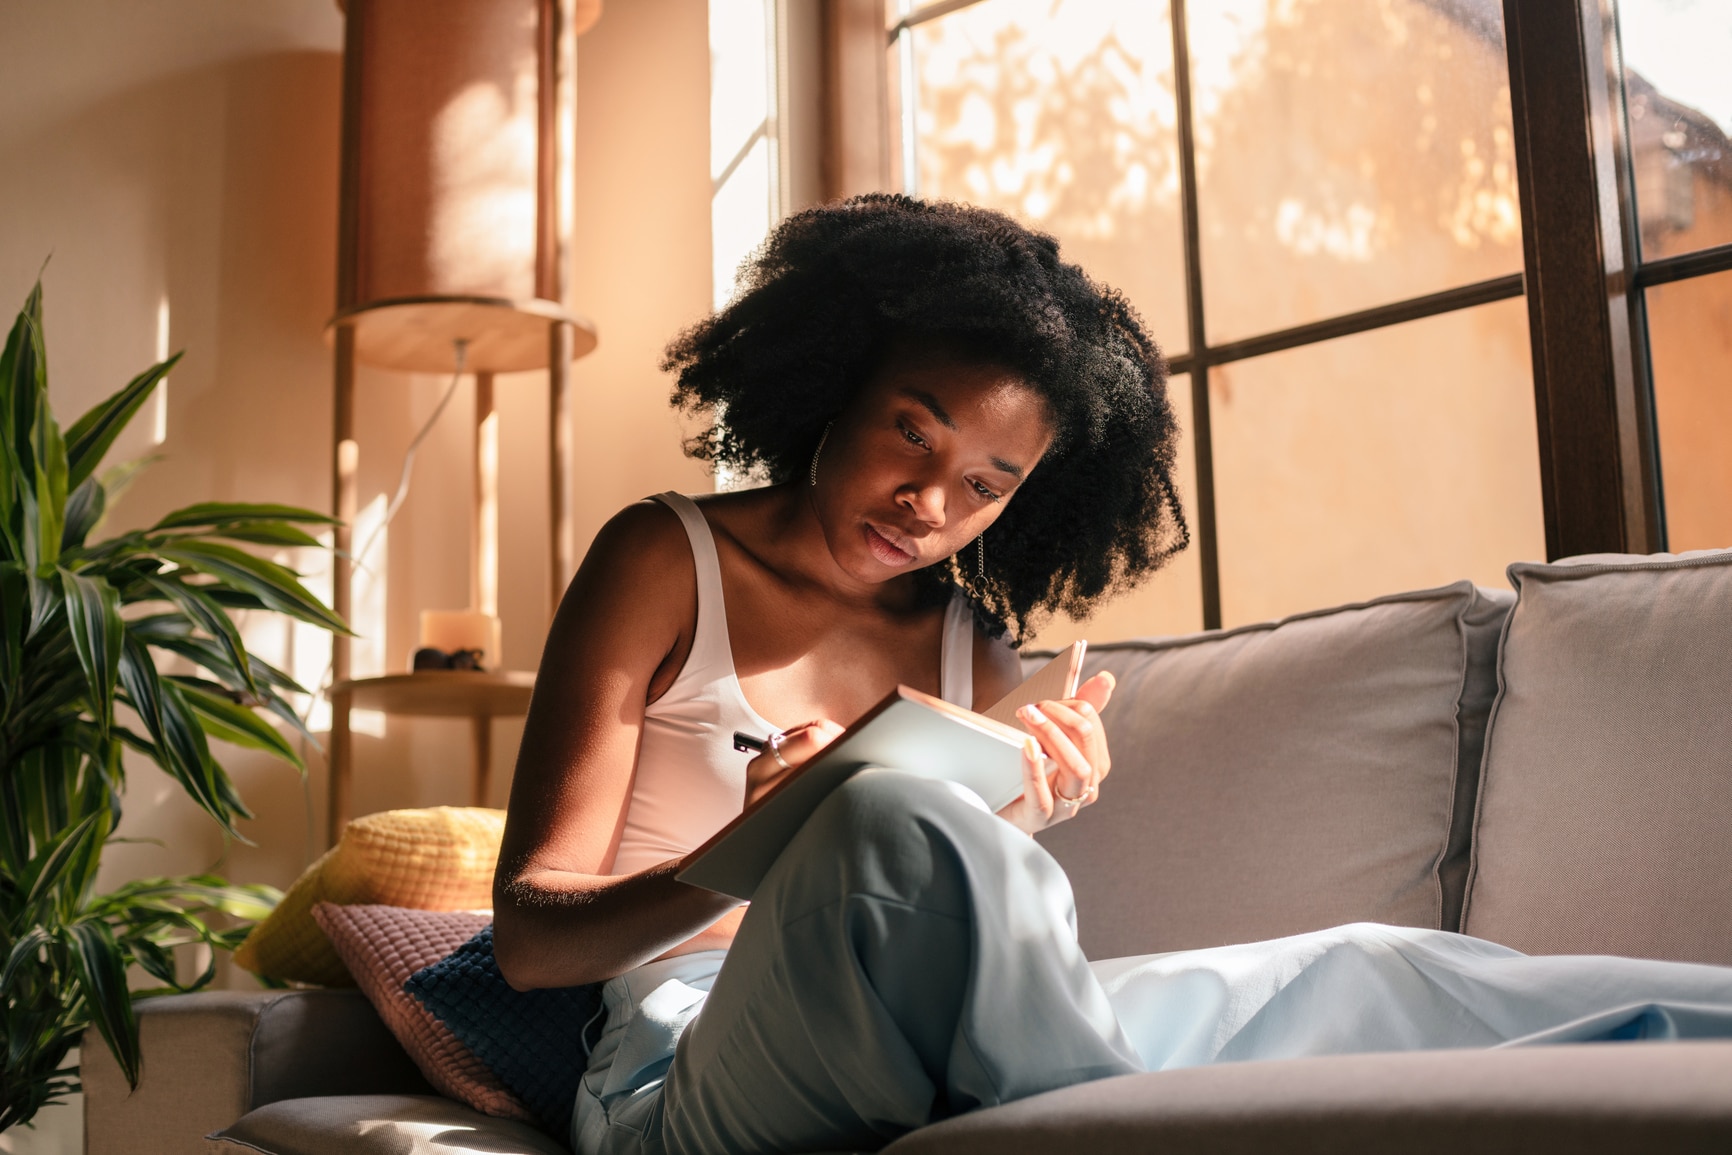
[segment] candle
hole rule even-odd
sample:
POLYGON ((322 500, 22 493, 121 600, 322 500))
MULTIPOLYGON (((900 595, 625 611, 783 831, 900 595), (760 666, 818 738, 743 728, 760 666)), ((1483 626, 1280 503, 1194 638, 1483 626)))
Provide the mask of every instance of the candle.
POLYGON ((440 650, 448 654, 465 649, 482 651, 481 665, 489 670, 502 668, 501 625, 497 616, 471 610, 446 611, 442 610, 423 610, 420 615, 420 645, 440 650))

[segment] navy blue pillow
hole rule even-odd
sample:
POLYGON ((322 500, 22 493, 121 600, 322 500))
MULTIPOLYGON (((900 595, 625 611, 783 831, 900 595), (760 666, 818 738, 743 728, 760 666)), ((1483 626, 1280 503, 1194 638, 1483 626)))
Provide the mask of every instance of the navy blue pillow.
POLYGON ((453 953, 413 974, 402 988, 416 999, 528 1106, 549 1132, 564 1140, 569 1134, 576 1093, 588 1060, 588 1052, 601 1031, 601 984, 520 992, 507 985, 493 957, 493 928, 490 924, 453 953))

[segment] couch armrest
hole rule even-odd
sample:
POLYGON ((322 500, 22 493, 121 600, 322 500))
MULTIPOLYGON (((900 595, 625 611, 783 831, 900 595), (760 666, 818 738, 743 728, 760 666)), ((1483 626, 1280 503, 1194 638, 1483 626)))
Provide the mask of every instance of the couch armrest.
POLYGON ((82 1051, 87 1153, 91 1155, 178 1155, 203 1150, 202 1137, 262 1105, 284 1099, 333 1094, 432 1094, 431 1088, 362 995, 352 990, 209 992, 153 999, 138 1004, 143 1066, 139 1087, 131 1092, 107 1048, 94 1034, 82 1051))

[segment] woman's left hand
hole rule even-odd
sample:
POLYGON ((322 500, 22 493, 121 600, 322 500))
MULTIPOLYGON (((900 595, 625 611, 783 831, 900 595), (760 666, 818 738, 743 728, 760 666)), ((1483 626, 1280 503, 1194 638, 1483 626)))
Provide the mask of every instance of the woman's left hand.
POLYGON ((1103 671, 1079 686, 1075 698, 1039 702, 1018 711, 1018 717, 1032 734, 1024 749, 1024 793, 997 814, 1029 834, 1072 817, 1098 798, 1100 786, 1110 771, 1110 756, 1099 714, 1110 699, 1116 683, 1112 674, 1103 671))

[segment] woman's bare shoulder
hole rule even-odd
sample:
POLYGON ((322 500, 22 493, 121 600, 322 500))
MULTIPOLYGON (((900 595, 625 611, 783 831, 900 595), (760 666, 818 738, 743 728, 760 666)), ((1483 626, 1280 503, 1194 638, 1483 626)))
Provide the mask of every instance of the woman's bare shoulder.
POLYGON ((562 599, 550 632, 542 666, 559 663, 561 653, 574 657, 606 652, 616 659, 632 654, 631 665, 647 662, 652 672, 684 632, 689 632, 696 604, 696 579, 690 544, 676 514, 662 503, 646 500, 621 509, 600 528, 562 599))

